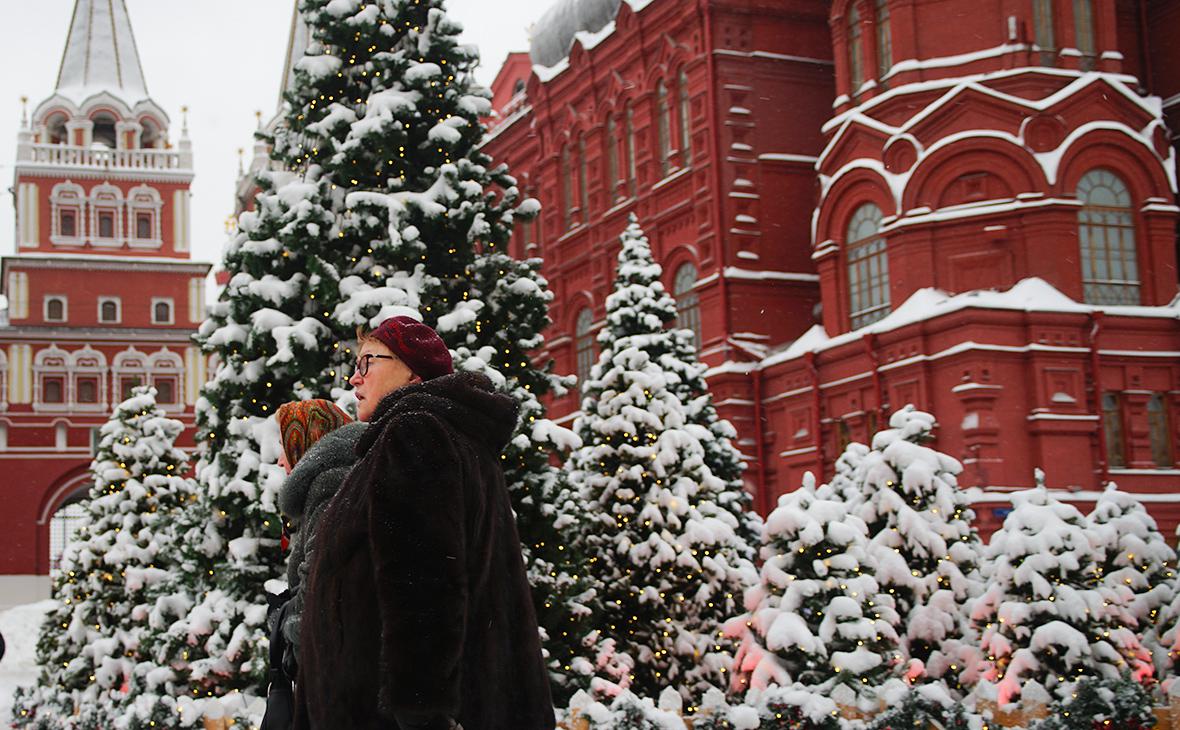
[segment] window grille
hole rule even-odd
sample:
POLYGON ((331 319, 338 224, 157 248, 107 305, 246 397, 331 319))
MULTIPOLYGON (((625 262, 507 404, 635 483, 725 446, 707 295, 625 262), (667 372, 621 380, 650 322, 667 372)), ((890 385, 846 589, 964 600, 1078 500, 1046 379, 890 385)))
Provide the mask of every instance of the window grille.
POLYGON ((848 226, 847 246, 848 285, 850 304, 850 325, 853 330, 880 320, 890 312, 888 263, 885 239, 879 235, 882 214, 879 208, 872 204, 864 204, 856 210, 848 226))
POLYGON ((676 322, 678 327, 691 330, 693 334, 694 348, 699 351, 702 339, 699 298, 694 289, 698 276, 697 268, 691 263, 685 263, 677 269, 673 284, 674 295, 676 299, 677 315, 676 322))
POLYGON ((1077 195, 1083 206, 1079 212, 1079 239, 1084 295, 1086 303, 1105 305, 1136 305, 1140 303, 1140 288, 1134 222, 1129 191, 1120 178, 1107 170, 1097 169, 1088 173, 1079 181, 1077 195))

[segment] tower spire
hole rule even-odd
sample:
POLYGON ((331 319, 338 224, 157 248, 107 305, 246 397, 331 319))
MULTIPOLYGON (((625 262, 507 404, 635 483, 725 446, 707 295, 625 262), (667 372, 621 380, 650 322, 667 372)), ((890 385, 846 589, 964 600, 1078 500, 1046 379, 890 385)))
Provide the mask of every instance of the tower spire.
POLYGON ((76 0, 56 85, 56 91, 80 101, 98 92, 106 91, 132 104, 149 97, 133 33, 124 0, 76 0))

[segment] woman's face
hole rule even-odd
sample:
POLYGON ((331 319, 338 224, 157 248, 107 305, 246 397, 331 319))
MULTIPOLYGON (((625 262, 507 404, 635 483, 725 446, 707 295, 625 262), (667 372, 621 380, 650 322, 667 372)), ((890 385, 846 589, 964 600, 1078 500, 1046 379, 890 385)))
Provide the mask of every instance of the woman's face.
POLYGON ((284 450, 280 449, 280 454, 278 458, 278 464, 284 469, 287 474, 290 474, 292 470, 292 466, 288 462, 287 457, 284 450))

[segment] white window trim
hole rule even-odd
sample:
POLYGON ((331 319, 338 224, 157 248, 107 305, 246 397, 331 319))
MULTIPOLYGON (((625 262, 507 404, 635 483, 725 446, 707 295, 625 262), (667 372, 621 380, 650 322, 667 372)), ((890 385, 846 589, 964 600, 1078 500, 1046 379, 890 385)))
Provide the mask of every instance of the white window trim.
POLYGON ((130 190, 127 197, 128 223, 127 241, 130 248, 149 249, 158 249, 162 247, 161 221, 162 201, 159 194, 155 189, 145 185, 141 185, 130 190), (136 218, 137 214, 144 212, 151 214, 151 236, 145 240, 137 237, 138 227, 136 218))
POLYGON ((148 373, 148 356, 132 346, 114 356, 111 370, 112 374, 110 390, 112 403, 120 403, 124 400, 121 388, 123 377, 138 377, 141 384, 149 382, 148 373))
POLYGON ((184 383, 184 366, 181 356, 165 347, 161 350, 151 355, 148 360, 148 367, 150 378, 146 381, 158 389, 158 383, 162 380, 170 380, 173 384, 174 403, 164 403, 157 400, 157 405, 166 412, 179 412, 185 408, 184 395, 181 389, 184 383))
POLYGON ((109 184, 103 184, 92 188, 89 200, 89 241, 94 247, 119 248, 123 246, 125 240, 123 228, 123 214, 126 203, 119 188, 109 184), (110 211, 113 215, 113 237, 105 238, 99 236, 99 227, 98 222, 100 213, 110 211))
MULTIPOLYGON (((3 349, 0 349, 0 413, 8 409, 8 363, 7 356, 3 349)), ((0 427, 3 427, 3 422, 0 422, 0 427)))
POLYGON ((101 324, 120 324, 122 321, 122 312, 121 297, 113 296, 101 296, 98 298, 97 313, 97 321, 101 324), (102 315, 103 305, 107 303, 114 303, 116 307, 116 315, 114 320, 103 320, 102 315))
POLYGON ((107 363, 105 356, 88 345, 80 350, 71 353, 69 365, 68 401, 74 411, 105 413, 109 410, 107 396, 106 380, 108 372, 107 363), (79 381, 88 378, 93 378, 97 380, 96 387, 96 403, 81 403, 78 398, 79 381), (79 362, 86 359, 94 360, 94 364, 83 365, 79 362))
POLYGON ((34 358, 33 366, 34 374, 34 387, 33 408, 34 412, 64 412, 70 410, 70 397, 69 390, 71 378, 69 372, 71 359, 70 354, 54 345, 38 351, 34 358), (60 377, 62 381, 62 403, 44 403, 44 382, 47 377, 60 377), (52 358, 61 362, 47 364, 43 361, 52 358))
POLYGON ((84 189, 79 185, 67 180, 54 186, 50 198, 51 204, 50 241, 53 245, 82 247, 85 242, 85 225, 86 195, 84 189), (73 209, 75 213, 75 236, 63 236, 60 231, 60 211, 73 209))
POLYGON ((44 322, 63 323, 68 322, 69 318, 69 307, 68 296, 63 294, 47 294, 43 296, 43 310, 42 314, 44 322), (55 299, 61 300, 63 307, 63 315, 61 319, 50 319, 48 310, 50 302, 55 299))
POLYGON ((152 324, 170 325, 175 323, 176 316, 174 299, 170 297, 153 297, 151 300, 151 308, 150 315, 152 324), (167 303, 169 307, 169 319, 166 321, 159 321, 156 317, 156 306, 161 303, 167 303))

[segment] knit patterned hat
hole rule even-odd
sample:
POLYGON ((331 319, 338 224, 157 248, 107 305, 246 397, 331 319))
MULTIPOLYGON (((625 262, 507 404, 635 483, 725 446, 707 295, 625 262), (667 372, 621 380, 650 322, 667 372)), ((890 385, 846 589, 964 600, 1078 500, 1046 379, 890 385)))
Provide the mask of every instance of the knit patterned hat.
POLYGON ((449 349, 434 329, 408 316, 396 316, 385 320, 368 335, 384 344, 418 376, 425 380, 453 373, 453 361, 449 349))
POLYGON ((324 399, 288 402, 280 406, 277 411, 277 419, 281 434, 283 449, 289 465, 293 467, 312 446, 323 436, 352 421, 349 416, 332 402, 324 399))

